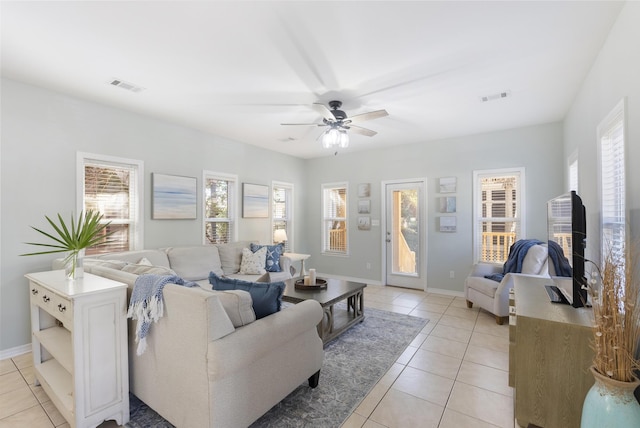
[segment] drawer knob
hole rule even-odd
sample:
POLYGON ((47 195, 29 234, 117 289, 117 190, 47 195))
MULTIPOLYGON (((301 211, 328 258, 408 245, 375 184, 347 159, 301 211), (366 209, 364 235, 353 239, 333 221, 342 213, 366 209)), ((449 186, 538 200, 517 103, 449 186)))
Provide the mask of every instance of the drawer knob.
POLYGON ((34 288, 31 290, 31 291, 33 295, 37 295, 38 294, 38 290, 34 288))
POLYGON ((58 304, 58 308, 60 312, 65 312, 66 310, 66 304, 64 307, 62 304, 58 304))
POLYGON ((44 302, 48 302, 50 301, 50 297, 49 297, 45 295, 44 297, 43 295, 43 300, 44 302))

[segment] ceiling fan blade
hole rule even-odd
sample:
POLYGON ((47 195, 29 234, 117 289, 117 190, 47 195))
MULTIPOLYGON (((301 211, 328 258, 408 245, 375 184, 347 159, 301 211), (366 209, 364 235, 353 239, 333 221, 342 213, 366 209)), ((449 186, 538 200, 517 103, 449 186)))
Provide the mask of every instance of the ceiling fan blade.
POLYGON ((333 114, 324 104, 319 103, 315 103, 312 105, 314 110, 318 113, 325 119, 330 122, 335 122, 335 118, 333 114))
POLYGON ((322 123, 281 123, 281 125, 286 126, 326 126, 326 124, 322 123))
POLYGON ((382 109, 382 110, 373 111, 352 116, 348 117, 344 122, 347 123, 356 123, 368 120, 376 119, 382 117, 389 116, 386 110, 382 109))
POLYGON ((377 133, 378 132, 369 129, 357 126, 353 126, 351 125, 345 128, 349 129, 349 131, 363 135, 371 137, 376 135, 377 133))

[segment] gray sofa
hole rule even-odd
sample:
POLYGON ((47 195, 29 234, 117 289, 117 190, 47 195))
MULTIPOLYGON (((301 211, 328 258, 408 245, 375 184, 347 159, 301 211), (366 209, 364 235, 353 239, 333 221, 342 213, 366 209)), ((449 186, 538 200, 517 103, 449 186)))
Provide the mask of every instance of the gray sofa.
MULTIPOLYGON (((323 345, 316 328, 323 315, 321 306, 313 300, 302 302, 255 321, 249 293, 240 290, 212 291, 207 279, 210 271, 221 271, 226 276, 252 280, 269 281, 269 275, 243 275, 238 273, 243 248, 249 247, 249 241, 223 245, 183 247, 115 253, 84 259, 85 272, 128 283, 130 294, 138 273, 161 273, 170 269, 182 278, 198 282, 202 287, 188 288, 169 283, 163 290, 164 316, 152 326, 147 339, 147 349, 141 356, 136 355, 135 321, 129 320, 129 360, 131 392, 177 427, 245 427, 249 425, 307 380, 310 386, 316 386, 323 359, 323 345)), ((288 277, 290 260, 281 257, 284 273, 273 273, 270 277, 288 277)))

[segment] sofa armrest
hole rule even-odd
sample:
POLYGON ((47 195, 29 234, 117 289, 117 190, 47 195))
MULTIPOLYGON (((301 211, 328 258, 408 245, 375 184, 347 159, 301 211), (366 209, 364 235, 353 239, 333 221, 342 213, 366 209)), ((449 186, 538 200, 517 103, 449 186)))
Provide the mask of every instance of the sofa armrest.
POLYGON ((475 264, 470 272, 469 276, 475 276, 484 277, 484 276, 502 272, 503 268, 503 264, 494 263, 480 262, 475 264))
POLYGON ((317 326, 323 318, 323 309, 316 300, 306 300, 237 329, 234 333, 210 343, 209 350, 209 374, 212 379, 225 377, 235 372, 242 370, 265 354, 298 336, 312 330, 317 333, 317 326), (248 348, 252 352, 247 352, 248 348))

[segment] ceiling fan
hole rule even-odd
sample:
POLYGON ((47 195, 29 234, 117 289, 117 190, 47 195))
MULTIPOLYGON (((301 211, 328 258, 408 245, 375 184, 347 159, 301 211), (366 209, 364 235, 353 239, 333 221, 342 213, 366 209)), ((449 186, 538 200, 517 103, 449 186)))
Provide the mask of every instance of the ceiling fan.
POLYGON ((388 116, 387 111, 383 109, 360 114, 354 116, 348 117, 345 112, 338 109, 343 105, 341 101, 334 100, 328 103, 332 110, 320 103, 315 103, 311 106, 323 117, 322 122, 316 123, 283 123, 280 125, 307 126, 327 126, 330 128, 322 134, 322 141, 325 148, 341 147, 344 148, 348 146, 348 141, 347 130, 370 137, 378 134, 375 131, 355 125, 357 123, 382 117, 388 116))

